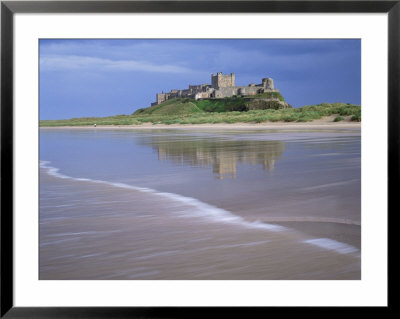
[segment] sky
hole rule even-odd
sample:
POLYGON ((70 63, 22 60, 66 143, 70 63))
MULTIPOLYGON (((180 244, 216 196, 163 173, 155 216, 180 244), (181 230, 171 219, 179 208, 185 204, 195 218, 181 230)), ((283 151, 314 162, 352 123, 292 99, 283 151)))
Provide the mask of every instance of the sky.
POLYGON ((339 102, 361 104, 361 39, 282 39, 277 40, 263 39, 159 39, 147 40, 143 39, 103 40, 41 39, 39 48, 40 68, 40 120, 67 119, 77 117, 106 116, 124 114, 131 114, 137 109, 150 106, 155 100, 156 93, 163 91, 168 92, 172 89, 186 89, 188 85, 211 83, 211 74, 219 72, 226 74, 235 73, 237 86, 246 86, 251 83, 260 84, 262 78, 274 78, 275 88, 279 89, 286 101, 294 107, 314 104, 339 102))

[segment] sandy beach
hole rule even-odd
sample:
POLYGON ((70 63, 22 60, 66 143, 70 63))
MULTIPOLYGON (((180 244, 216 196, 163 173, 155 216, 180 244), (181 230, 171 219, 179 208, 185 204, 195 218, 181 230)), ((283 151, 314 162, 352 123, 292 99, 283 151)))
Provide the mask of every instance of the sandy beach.
MULTIPOLYGON (((156 128, 165 129, 169 128, 172 129, 196 129, 200 128, 209 129, 297 129, 343 129, 361 129, 361 122, 354 122, 347 118, 343 121, 339 122, 333 122, 334 116, 330 116, 311 122, 275 122, 253 123, 236 123, 230 124, 226 123, 208 124, 170 124, 172 125, 146 123, 139 125, 98 125, 94 128, 109 129, 152 129, 156 128)), ((93 129, 93 126, 61 126, 59 127, 41 127, 41 129, 93 129)))
POLYGON ((361 183, 360 154, 361 124, 348 121, 334 122, 326 119, 307 123, 290 123, 177 125, 101 126, 41 128, 40 136, 40 279, 185 280, 330 280, 334 279, 359 280, 361 275, 361 183))

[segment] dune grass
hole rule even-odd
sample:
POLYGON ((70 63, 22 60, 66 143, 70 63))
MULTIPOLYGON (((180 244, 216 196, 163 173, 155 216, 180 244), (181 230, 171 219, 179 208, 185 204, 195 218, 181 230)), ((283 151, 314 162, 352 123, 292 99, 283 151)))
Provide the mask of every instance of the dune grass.
POLYGON ((351 116, 351 120, 361 122, 361 106, 357 105, 342 103, 324 103, 317 105, 304 106, 300 108, 294 108, 258 110, 252 110, 245 112, 236 111, 226 112, 206 112, 203 107, 184 99, 177 104, 172 102, 162 107, 159 105, 149 108, 137 111, 131 115, 121 115, 106 117, 75 118, 66 120, 46 120, 40 121, 40 126, 81 126, 106 125, 139 125, 143 123, 164 124, 190 124, 223 123, 250 123, 273 122, 309 122, 327 116, 336 115, 338 117, 351 116))
POLYGON ((133 114, 136 115, 165 115, 167 116, 172 115, 195 114, 193 113, 203 112, 194 102, 193 100, 187 99, 172 99, 174 100, 169 100, 159 105, 152 106, 144 109, 140 109, 133 114))

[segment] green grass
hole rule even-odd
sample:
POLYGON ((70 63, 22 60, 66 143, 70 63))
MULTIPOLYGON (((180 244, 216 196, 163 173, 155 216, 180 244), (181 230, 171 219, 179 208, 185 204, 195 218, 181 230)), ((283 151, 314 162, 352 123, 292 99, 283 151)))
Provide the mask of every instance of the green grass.
POLYGON ((281 92, 266 92, 264 93, 260 93, 255 95, 249 96, 247 97, 250 98, 273 98, 281 100, 279 101, 284 101, 284 97, 279 93, 281 92))
POLYGON ((207 112, 225 112, 240 111, 240 112, 259 109, 279 109, 283 108, 282 104, 275 100, 270 101, 260 100, 267 98, 277 98, 284 102, 283 98, 279 92, 269 92, 246 97, 236 96, 231 97, 222 99, 206 99, 194 101, 192 100, 193 103, 197 105, 200 110, 207 112))
POLYGON ((99 125, 139 125, 143 123, 135 118, 131 116, 127 115, 117 115, 119 116, 101 117, 75 118, 62 120, 44 120, 40 121, 40 126, 48 126, 46 127, 55 126, 93 126, 94 124, 99 125))
MULTIPOLYGON (((218 112, 217 109, 226 104, 220 100, 203 100, 195 101, 188 99, 181 99, 177 100, 170 100, 162 104, 138 111, 131 115, 121 115, 106 117, 75 118, 67 120, 52 120, 40 121, 40 126, 81 126, 106 125, 139 125, 143 123, 151 123, 156 124, 160 123, 169 125, 176 124, 194 124, 217 123, 238 123, 285 122, 309 122, 327 116, 336 115, 337 117, 350 116, 352 121, 361 121, 361 106, 342 103, 324 103, 317 105, 304 106, 300 108, 270 109, 258 109, 246 111, 241 111, 235 110, 218 112)), ((232 105, 240 106, 241 98, 231 98, 232 105)))
POLYGON ((156 105, 146 109, 140 109, 133 114, 136 115, 176 115, 191 114, 203 111, 197 107, 197 105, 193 103, 194 101, 187 99, 171 99, 159 105, 156 105))
POLYGON ((337 116, 336 118, 335 116, 334 122, 337 122, 345 120, 343 119, 345 118, 341 116, 337 116))
POLYGON ((208 99, 193 101, 199 109, 205 112, 222 112, 243 111, 247 111, 248 109, 246 102, 242 97, 229 97, 231 98, 217 99, 208 99))
POLYGON ((351 117, 351 121, 361 122, 361 111, 358 112, 351 117))

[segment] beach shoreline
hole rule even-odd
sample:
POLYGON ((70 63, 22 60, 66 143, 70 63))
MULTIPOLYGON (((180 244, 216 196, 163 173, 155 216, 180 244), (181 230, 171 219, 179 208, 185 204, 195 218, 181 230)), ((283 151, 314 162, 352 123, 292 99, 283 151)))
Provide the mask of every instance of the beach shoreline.
POLYGON ((212 123, 200 124, 173 124, 169 125, 165 124, 158 124, 146 123, 139 125, 108 125, 86 126, 43 126, 39 129, 91 129, 89 130, 98 129, 130 129, 134 130, 147 129, 361 129, 361 122, 352 122, 348 121, 344 122, 335 122, 324 119, 316 120, 312 122, 294 122, 296 123, 288 122, 276 122, 254 123, 231 123, 233 124, 224 123, 210 124, 212 123))
POLYGON ((148 125, 129 127, 102 126, 44 128, 40 130, 40 210, 39 219, 40 243, 39 276, 41 280, 359 280, 361 276, 361 124, 346 121, 339 123, 268 123, 258 124, 148 125))

